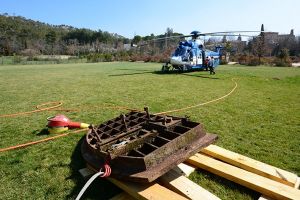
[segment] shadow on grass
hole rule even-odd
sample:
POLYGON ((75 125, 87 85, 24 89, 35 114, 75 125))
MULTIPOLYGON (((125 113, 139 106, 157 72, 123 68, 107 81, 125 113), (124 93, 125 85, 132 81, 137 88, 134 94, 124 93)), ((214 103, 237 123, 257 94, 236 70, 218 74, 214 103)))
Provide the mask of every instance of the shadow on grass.
MULTIPOLYGON (((187 74, 187 72, 174 71, 167 72, 157 71, 140 70, 131 70, 134 71, 143 71, 141 72, 124 73, 120 74, 112 74, 108 76, 123 76, 138 75, 150 73, 153 74, 164 75, 168 75, 172 74, 181 75, 189 76, 202 78, 213 79, 220 79, 216 77, 213 77, 213 75, 210 75, 206 76, 197 74, 193 74, 193 72, 188 72, 190 74, 187 74)), ((121 69, 119 70, 124 70, 131 71, 130 69, 121 69)))
MULTIPOLYGON (((177 71, 171 71, 166 73, 166 72, 159 71, 155 71, 152 73, 162 75, 175 74, 187 76, 196 77, 202 78, 213 79, 220 79, 216 77, 212 77, 215 75, 206 75, 208 76, 204 75, 196 74, 193 72, 200 72, 200 71, 183 72, 177 71)), ((210 73, 207 71, 201 71, 201 72, 205 72, 210 73)))
POLYGON ((35 130, 31 133, 37 136, 49 135, 50 134, 47 128, 45 128, 41 130, 35 130))
POLYGON ((115 69, 119 71, 119 70, 126 71, 140 71, 147 72, 150 70, 140 69, 126 69, 118 68, 120 69, 115 69))
POLYGON ((181 75, 189 76, 194 77, 204 78, 209 79, 220 79, 216 77, 213 77, 214 75, 205 76, 197 74, 190 74, 182 73, 181 75))
POLYGON ((153 73, 153 71, 145 71, 143 72, 136 72, 130 73, 116 74, 112 74, 108 76, 121 76, 136 75, 145 74, 149 73, 153 73))
MULTIPOLYGON (((81 145, 83 140, 85 136, 80 139, 80 140, 77 144, 73 153, 72 154, 71 158, 71 162, 69 166, 71 170, 71 175, 66 179, 71 179, 75 184, 76 185, 71 192, 66 198, 67 199, 75 199, 78 194, 83 187, 87 180, 83 180, 85 179, 80 175, 79 170, 86 167, 85 161, 84 160, 81 155, 81 145)), ((121 192, 121 189, 120 189, 113 184, 107 180, 99 177, 98 179, 97 177, 85 192, 81 199, 99 199, 104 200, 112 198, 115 195, 121 192)))

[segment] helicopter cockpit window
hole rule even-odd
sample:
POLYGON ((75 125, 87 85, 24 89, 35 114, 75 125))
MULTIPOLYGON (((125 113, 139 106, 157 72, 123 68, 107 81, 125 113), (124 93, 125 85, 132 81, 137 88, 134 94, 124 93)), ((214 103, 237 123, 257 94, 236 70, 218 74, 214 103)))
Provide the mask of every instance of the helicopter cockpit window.
POLYGON ((173 55, 176 56, 183 56, 183 57, 187 55, 188 53, 188 51, 189 47, 181 45, 181 46, 178 47, 175 51, 173 55))

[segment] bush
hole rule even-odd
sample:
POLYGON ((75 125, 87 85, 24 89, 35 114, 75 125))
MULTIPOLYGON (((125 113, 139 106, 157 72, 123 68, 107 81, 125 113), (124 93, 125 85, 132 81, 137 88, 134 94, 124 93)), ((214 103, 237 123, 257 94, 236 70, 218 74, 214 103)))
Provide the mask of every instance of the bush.
POLYGON ((241 55, 238 59, 238 63, 242 65, 247 65, 247 64, 249 60, 249 56, 245 55, 241 55))
POLYGON ((88 55, 87 56, 87 62, 109 62, 114 61, 114 58, 112 54, 110 53, 98 54, 100 53, 92 53, 88 55))
POLYGON ((291 59, 287 58, 289 59, 285 59, 275 58, 273 64, 274 62, 275 66, 282 67, 290 67, 292 66, 292 62, 291 59))
POLYGON ((296 63, 300 62, 300 57, 296 56, 290 56, 290 57, 292 61, 292 62, 296 63))
POLYGON ((220 65, 225 65, 229 63, 225 60, 225 59, 221 59, 220 61, 220 65))
POLYGON ((259 60, 259 57, 255 56, 243 55, 241 55, 238 59, 239 64, 244 65, 253 66, 257 66, 261 64, 272 65, 273 61, 273 59, 272 58, 268 58, 264 57, 259 60))
POLYGON ((260 61, 258 57, 250 57, 250 58, 247 64, 249 66, 256 66, 260 65, 260 61))
POLYGON ((289 50, 286 48, 282 48, 284 49, 281 49, 277 57, 274 61, 274 64, 277 66, 288 67, 292 66, 292 61, 290 57, 289 56, 289 50))
POLYGON ((272 57, 264 57, 262 58, 261 59, 261 64, 264 65, 272 65, 270 66, 274 65, 274 58, 272 57))
POLYGON ((38 55, 40 55, 40 52, 38 50, 32 49, 25 49, 21 51, 20 54, 21 55, 31 57, 38 55))
POLYGON ((19 56, 15 54, 13 56, 13 63, 16 64, 21 63, 22 59, 21 56, 19 56))

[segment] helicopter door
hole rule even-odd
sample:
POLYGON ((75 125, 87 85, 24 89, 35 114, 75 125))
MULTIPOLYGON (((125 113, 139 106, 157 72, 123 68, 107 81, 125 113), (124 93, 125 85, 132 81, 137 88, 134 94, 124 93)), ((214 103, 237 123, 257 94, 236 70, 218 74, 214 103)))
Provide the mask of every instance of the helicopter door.
POLYGON ((203 63, 202 60, 202 54, 201 52, 198 56, 197 54, 197 59, 196 64, 199 65, 203 63))

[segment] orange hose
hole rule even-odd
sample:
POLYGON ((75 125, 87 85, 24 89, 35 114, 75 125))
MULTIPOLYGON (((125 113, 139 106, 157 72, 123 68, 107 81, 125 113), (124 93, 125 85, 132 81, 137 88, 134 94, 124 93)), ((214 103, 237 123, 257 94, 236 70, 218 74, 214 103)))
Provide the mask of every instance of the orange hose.
POLYGON ((31 111, 15 113, 12 114, 8 114, 0 115, 0 118, 9 117, 13 117, 17 116, 30 114, 43 111, 48 110, 54 110, 52 109, 60 107, 63 103, 59 101, 55 101, 57 102, 47 102, 36 106, 37 109, 31 111), (40 108, 43 106, 48 105, 50 104, 54 104, 55 105, 48 107, 44 108, 40 108))
POLYGON ((78 130, 62 134, 50 137, 35 141, 25 143, 12 146, 4 148, 2 148, 1 147, 0 152, 3 152, 16 149, 22 148, 33 145, 44 142, 56 139, 57 138, 63 137, 73 133, 77 133, 82 132, 87 130, 89 129, 82 129, 78 130))
POLYGON ((238 85, 234 78, 232 80, 233 83, 234 81, 235 85, 232 90, 228 93, 218 98, 202 103, 194 105, 188 106, 183 108, 171 110, 163 112, 157 113, 154 114, 159 115, 175 112, 177 112, 193 108, 201 106, 212 103, 219 101, 231 95, 235 90, 238 86, 238 85))
MULTIPOLYGON (((63 103, 58 101, 56 102, 47 102, 36 106, 37 109, 32 111, 16 113, 12 114, 0 115, 0 118, 7 117, 11 117, 39 112, 47 110, 54 110, 54 108, 60 107, 63 103), (43 106, 48 105, 51 104, 56 104, 56 105, 44 108, 40 108, 43 106)), ((76 133, 88 130, 89 129, 81 129, 79 130, 78 130, 62 134, 47 138, 22 144, 0 149, 0 152, 8 151, 10 150, 22 148, 36 144, 56 139, 57 138, 63 137, 68 135, 72 133, 76 133)), ((197 107, 216 102, 221 100, 229 96, 235 91, 238 86, 237 82, 236 82, 233 77, 232 82, 236 83, 235 84, 235 85, 231 91, 221 97, 202 103, 178 109, 166 111, 165 112, 155 113, 156 115, 160 115, 169 113, 173 112, 177 112, 197 107)), ((103 106, 100 108, 105 108, 112 109, 137 111, 139 111, 135 109, 131 109, 127 107, 119 106, 103 106)), ((70 111, 70 109, 59 109, 66 111, 70 111)))

